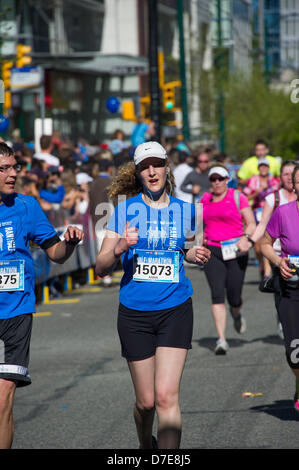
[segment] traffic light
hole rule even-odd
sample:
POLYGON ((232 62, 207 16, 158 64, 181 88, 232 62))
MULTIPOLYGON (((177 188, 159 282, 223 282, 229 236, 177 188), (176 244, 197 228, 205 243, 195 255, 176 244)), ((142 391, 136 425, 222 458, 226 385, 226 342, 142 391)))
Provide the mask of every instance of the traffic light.
POLYGON ((21 68, 27 65, 28 65, 32 62, 32 58, 27 54, 30 54, 32 49, 31 46, 26 45, 22 44, 17 44, 17 57, 16 64, 17 68, 21 68))
POLYGON ((151 99, 149 94, 146 95, 140 98, 140 116, 144 119, 148 118, 150 113, 150 111, 151 99))
POLYGON ((164 110, 170 111, 170 110, 174 108, 175 104, 175 87, 170 84, 166 83, 163 88, 163 104, 164 110))
POLYGON ((8 108, 11 108, 11 90, 10 92, 11 84, 11 69, 13 66, 13 62, 11 61, 4 60, 2 63, 2 72, 1 70, 3 84, 4 86, 4 96, 3 111, 5 115, 6 113, 8 108))
POLYGON ((134 106, 134 102, 131 100, 127 100, 122 102, 122 116, 123 120, 135 121, 136 119, 134 106))
POLYGON ((13 66, 13 62, 11 61, 4 60, 2 63, 2 79, 4 84, 4 88, 5 90, 10 89, 11 85, 11 69, 13 66))

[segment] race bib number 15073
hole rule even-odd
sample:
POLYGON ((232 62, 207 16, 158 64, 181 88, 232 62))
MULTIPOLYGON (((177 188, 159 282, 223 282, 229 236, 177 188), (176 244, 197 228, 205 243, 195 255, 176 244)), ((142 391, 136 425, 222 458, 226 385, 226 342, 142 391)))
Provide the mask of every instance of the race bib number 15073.
POLYGON ((134 252, 133 280, 137 281, 154 282, 169 282, 174 283, 179 282, 179 252, 163 250, 158 251, 144 250, 136 250, 134 252))

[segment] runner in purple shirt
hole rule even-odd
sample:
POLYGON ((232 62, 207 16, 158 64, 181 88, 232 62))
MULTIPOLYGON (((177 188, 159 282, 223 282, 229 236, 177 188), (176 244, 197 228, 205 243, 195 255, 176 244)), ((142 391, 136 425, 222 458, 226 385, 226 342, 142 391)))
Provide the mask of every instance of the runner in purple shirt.
POLYGON ((287 361, 296 378, 296 389, 294 399, 294 405, 295 409, 299 414, 299 240, 298 236, 299 230, 299 165, 296 165, 293 172, 292 177, 293 185, 297 200, 284 205, 280 206, 274 211, 268 224, 262 242, 262 253, 273 264, 279 268, 280 274, 280 286, 281 294, 278 309, 279 315, 283 330, 287 361), (281 257, 274 252, 273 245, 278 237, 281 243, 281 257))

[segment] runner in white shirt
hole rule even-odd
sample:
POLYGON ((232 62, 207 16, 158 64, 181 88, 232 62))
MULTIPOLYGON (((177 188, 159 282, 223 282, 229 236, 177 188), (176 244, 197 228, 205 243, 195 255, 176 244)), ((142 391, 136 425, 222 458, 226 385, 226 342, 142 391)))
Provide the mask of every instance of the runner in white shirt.
POLYGON ((49 166, 59 166, 60 162, 59 158, 51 154, 53 150, 54 146, 52 142, 52 136, 48 135, 42 135, 40 139, 40 145, 41 151, 34 154, 32 158, 43 161, 49 166))
MULTIPOLYGON (((179 155, 179 163, 173 171, 173 175, 175 180, 175 197, 182 200, 186 202, 192 203, 193 197, 191 193, 190 194, 183 191, 180 188, 186 176, 192 171, 192 167, 186 163, 187 157, 188 159, 188 154, 184 152, 180 152, 179 155)), ((190 190, 192 188, 191 184, 190 186, 190 190)))

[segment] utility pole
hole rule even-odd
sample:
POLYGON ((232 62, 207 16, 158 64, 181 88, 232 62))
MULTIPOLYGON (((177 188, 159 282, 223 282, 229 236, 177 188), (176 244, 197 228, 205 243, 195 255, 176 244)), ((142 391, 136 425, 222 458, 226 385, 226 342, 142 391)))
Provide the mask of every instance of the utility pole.
POLYGON ((158 58, 158 25, 157 4, 157 0, 149 0, 148 3, 149 31, 149 71, 150 93, 150 113, 151 119, 155 124, 155 140, 160 142, 161 138, 161 117, 160 94, 159 81, 158 58))
POLYGON ((219 140, 220 150, 223 154, 225 151, 225 127, 224 104, 223 77, 224 72, 223 67, 223 62, 222 39, 222 21, 221 0, 217 0, 217 40, 218 52, 216 60, 217 73, 218 85, 218 102, 219 124, 219 140))
POLYGON ((187 89, 186 82, 185 57, 184 39, 183 4, 183 0, 177 0, 177 13, 179 32, 179 34, 180 62, 179 60, 180 68, 181 90, 182 109, 183 125, 183 132, 184 140, 187 141, 190 139, 189 121, 188 110, 187 89))
POLYGON ((260 61, 263 69, 264 69, 265 59, 265 27, 264 6, 264 0, 259 0, 258 5, 258 19, 259 37, 259 41, 260 61))

